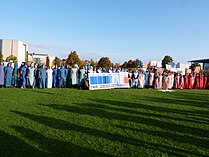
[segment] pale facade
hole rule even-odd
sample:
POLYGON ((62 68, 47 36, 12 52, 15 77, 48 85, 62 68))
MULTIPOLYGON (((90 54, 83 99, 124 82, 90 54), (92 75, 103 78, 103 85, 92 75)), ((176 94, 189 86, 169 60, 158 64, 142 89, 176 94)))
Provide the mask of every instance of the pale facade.
POLYGON ((32 53, 34 54, 29 54, 28 57, 28 61, 33 62, 39 64, 47 64, 47 59, 49 63, 49 66, 53 66, 54 64, 54 62, 55 56, 51 56, 50 54, 38 54, 32 53))
POLYGON ((21 41, 17 40, 8 40, 0 39, 0 52, 3 56, 3 60, 7 60, 5 59, 11 55, 15 56, 16 58, 17 56, 17 61, 19 66, 20 66, 22 62, 25 62, 25 57, 28 51, 28 44, 25 43, 21 41))

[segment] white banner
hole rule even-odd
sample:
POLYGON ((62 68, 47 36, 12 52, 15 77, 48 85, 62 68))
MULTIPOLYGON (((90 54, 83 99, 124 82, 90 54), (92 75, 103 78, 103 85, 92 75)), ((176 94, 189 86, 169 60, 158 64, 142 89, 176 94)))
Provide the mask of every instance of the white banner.
POLYGON ((105 89, 120 88, 130 88, 129 85, 128 73, 126 72, 122 72, 120 73, 90 73, 88 74, 89 80, 89 90, 105 89))

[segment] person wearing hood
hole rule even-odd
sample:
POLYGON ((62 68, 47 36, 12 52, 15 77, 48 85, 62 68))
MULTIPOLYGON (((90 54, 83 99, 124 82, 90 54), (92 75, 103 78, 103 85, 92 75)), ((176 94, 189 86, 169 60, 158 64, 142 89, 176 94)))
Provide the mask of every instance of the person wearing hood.
POLYGON ((21 85, 21 88, 26 88, 26 78, 27 68, 25 62, 22 62, 22 63, 19 69, 20 73, 21 84, 20 82, 21 85))
POLYGON ((7 88, 11 88, 12 86, 12 78, 13 68, 11 67, 11 63, 8 63, 6 68, 5 69, 5 87, 7 88))
POLYGON ((58 70, 57 65, 55 65, 55 67, 53 69, 53 88, 56 88, 57 86, 58 70))
POLYGON ((44 63, 39 70, 39 82, 40 88, 46 88, 46 71, 44 63))
POLYGON ((62 65, 58 72, 59 86, 59 87, 63 88, 66 87, 66 71, 63 65, 62 65))
POLYGON ((17 62, 14 63, 13 74, 13 80, 12 81, 13 87, 18 87, 18 66, 17 62))
POLYGON ((47 74, 47 88, 52 88, 52 75, 53 71, 50 66, 49 66, 46 72, 47 74))
POLYGON ((5 75, 4 66, 3 62, 0 62, 0 87, 2 88, 4 85, 4 77, 5 75))
POLYGON ((34 63, 30 63, 32 64, 28 67, 28 76, 29 84, 28 84, 32 89, 34 86, 34 72, 35 74, 34 70, 35 72, 34 63))

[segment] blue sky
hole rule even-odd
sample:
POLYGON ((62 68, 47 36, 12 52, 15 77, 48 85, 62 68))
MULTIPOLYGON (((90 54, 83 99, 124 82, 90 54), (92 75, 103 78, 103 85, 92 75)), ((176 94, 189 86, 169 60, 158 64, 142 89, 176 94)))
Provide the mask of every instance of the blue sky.
POLYGON ((161 60, 166 55, 172 56, 175 61, 186 61, 191 59, 204 58, 209 57, 209 0, 17 0, 1 0, 0 3, 1 16, 0 21, 0 38, 7 39, 18 39, 30 44, 30 52, 43 53, 49 53, 62 58, 66 58, 70 51, 76 50, 81 59, 90 59, 92 58, 97 60, 101 57, 106 56, 110 58, 113 62, 118 62, 122 63, 126 60, 139 58, 144 62, 151 60, 161 60))

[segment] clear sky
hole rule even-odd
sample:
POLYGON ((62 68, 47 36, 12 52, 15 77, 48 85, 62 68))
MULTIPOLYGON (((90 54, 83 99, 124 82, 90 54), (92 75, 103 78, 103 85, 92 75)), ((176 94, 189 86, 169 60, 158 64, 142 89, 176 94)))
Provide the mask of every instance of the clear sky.
POLYGON ((66 58, 70 51, 76 50, 81 59, 99 59, 100 57, 107 56, 114 62, 118 62, 122 63, 126 60, 139 58, 144 62, 151 60, 161 60, 166 54, 172 56, 175 61, 186 61, 191 59, 204 58, 209 57, 209 0, 0 0, 0 10, 1 14, 0 21, 0 38, 7 39, 16 39, 21 40, 29 44, 30 48, 30 52, 43 53, 49 53, 62 58, 66 58))

